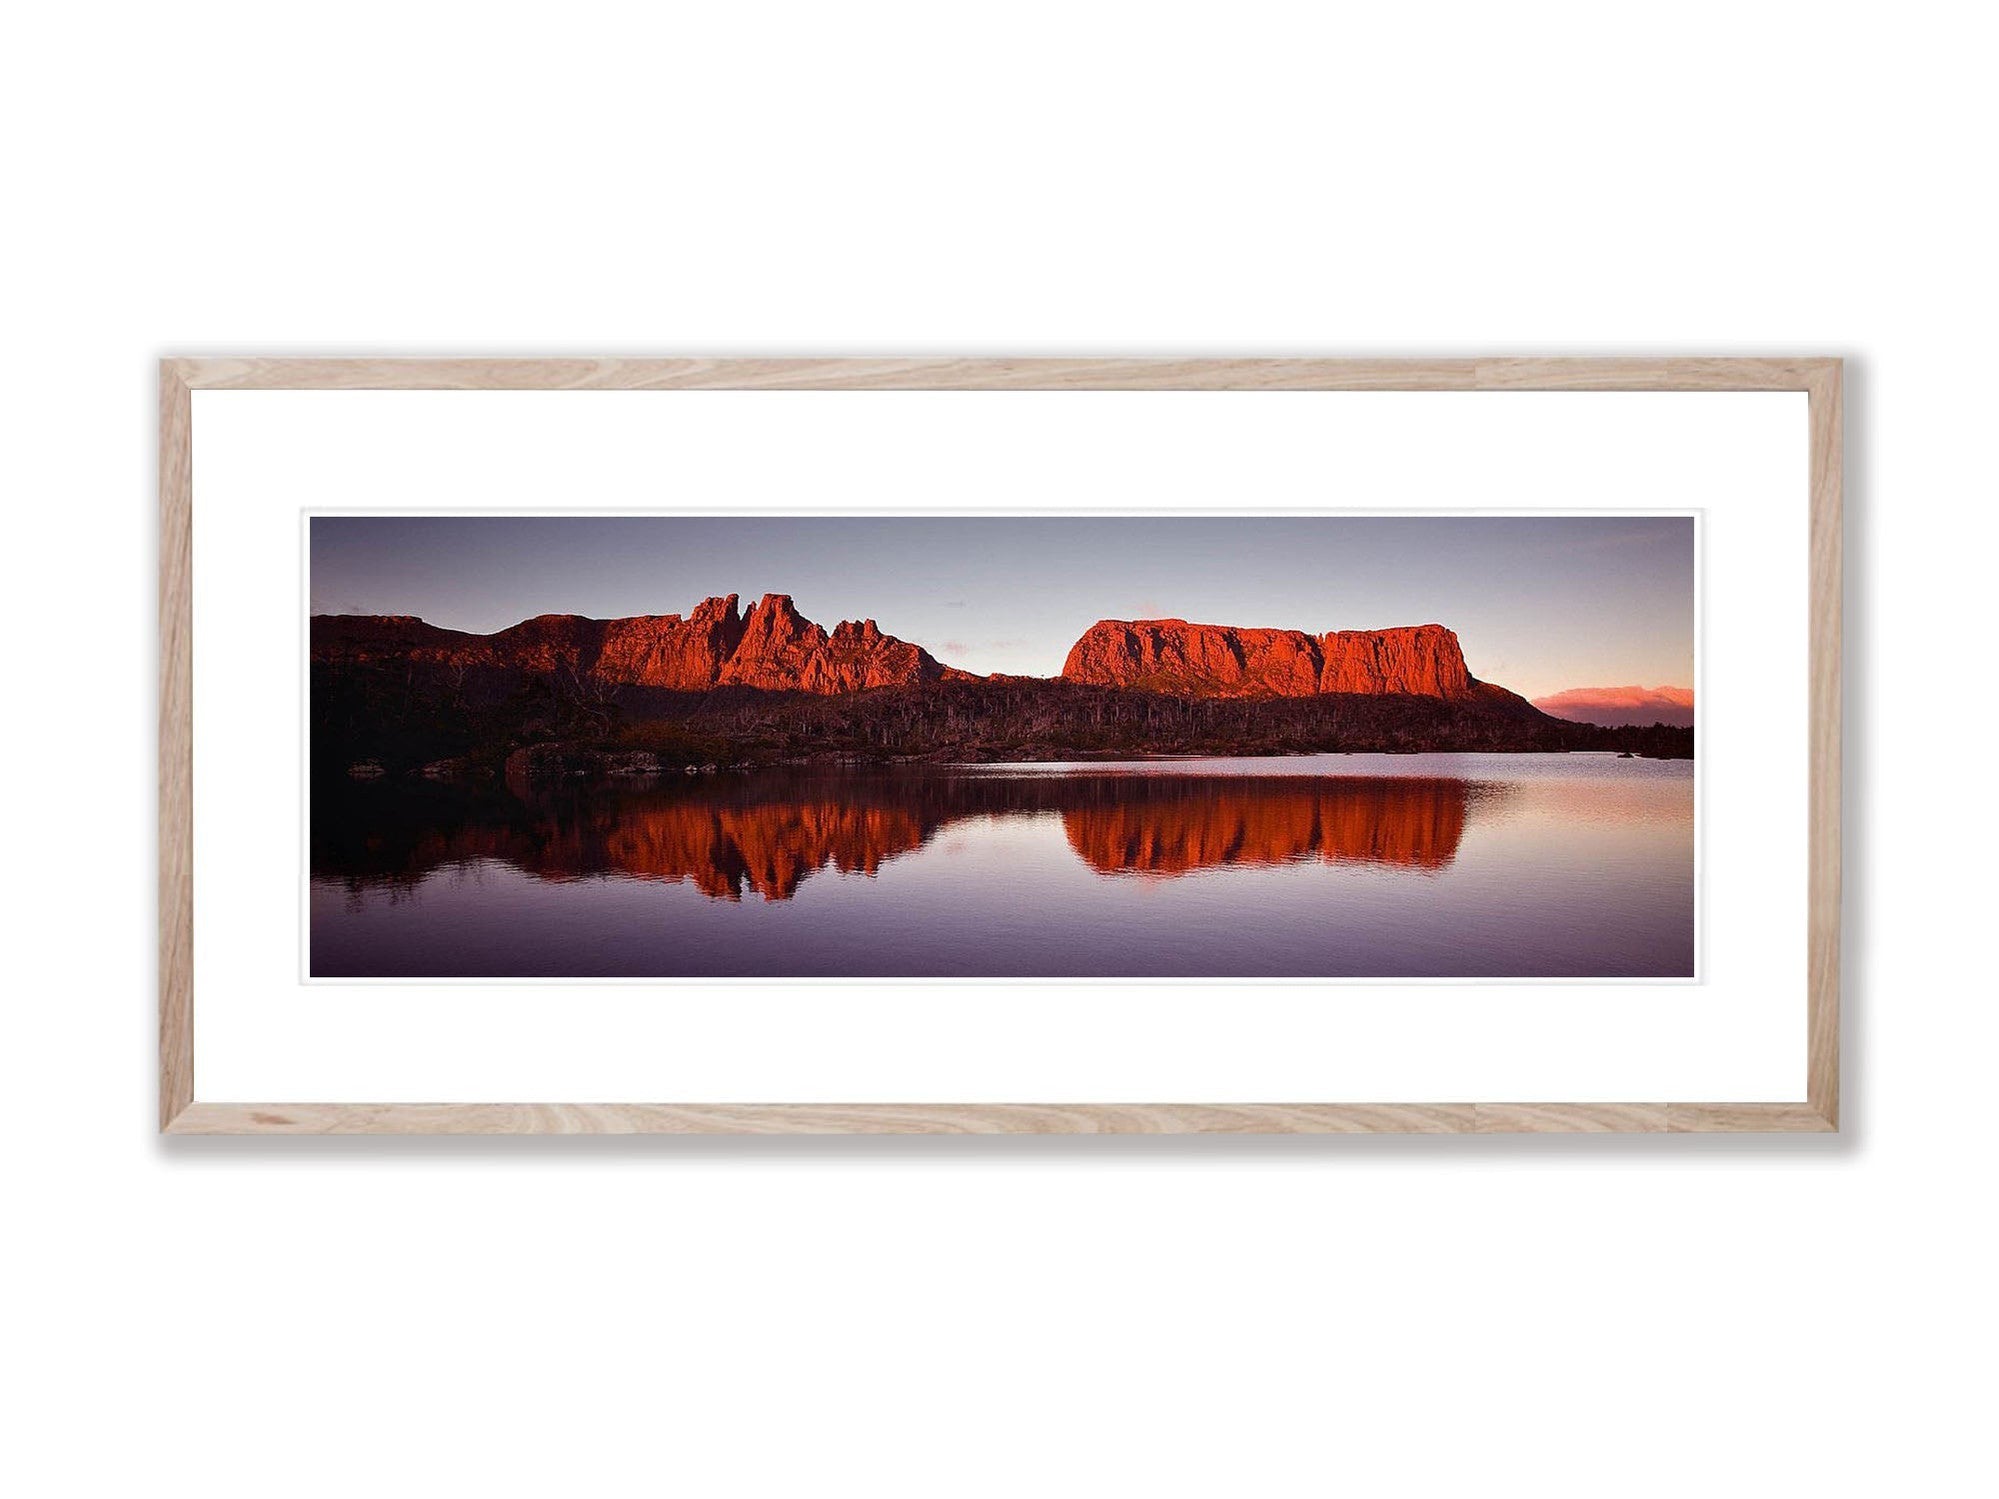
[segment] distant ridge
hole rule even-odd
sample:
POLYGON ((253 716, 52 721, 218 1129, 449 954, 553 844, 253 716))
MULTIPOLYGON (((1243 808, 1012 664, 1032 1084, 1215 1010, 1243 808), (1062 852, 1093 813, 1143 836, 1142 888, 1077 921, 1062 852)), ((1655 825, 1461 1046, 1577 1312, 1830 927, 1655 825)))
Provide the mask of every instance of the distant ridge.
POLYGON ((538 616, 487 636, 443 629, 408 616, 315 616, 312 621, 312 655, 317 662, 362 664, 397 659, 449 669, 563 674, 593 687, 633 686, 685 692, 732 686, 831 694, 970 676, 942 665, 924 649, 881 632, 873 619, 840 622, 831 633, 800 615, 788 594, 766 594, 745 615, 732 594, 707 598, 686 615, 641 616, 604 620, 561 614, 538 616))

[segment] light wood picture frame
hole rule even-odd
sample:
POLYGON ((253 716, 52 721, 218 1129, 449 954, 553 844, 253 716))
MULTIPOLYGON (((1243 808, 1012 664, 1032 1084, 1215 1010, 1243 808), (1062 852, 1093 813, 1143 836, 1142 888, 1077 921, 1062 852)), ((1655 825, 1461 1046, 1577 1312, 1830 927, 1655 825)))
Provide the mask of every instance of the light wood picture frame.
POLYGON ((661 1134, 841 1134, 1745 1132, 1824 1133, 1839 1129, 1840 1043, 1841 545, 1842 364, 1837 358, 1015 359, 724 359, 248 358, 167 358, 160 364, 159 1129, 175 1135, 656 1133, 661 1134), (692 390, 1803 391, 1809 409, 1809 595, 1809 831, 1805 981, 1798 1021, 1804 1028, 1804 1101, 1549 1103, 1304 1101, 1291 1103, 504 1103, 245 1101, 201 1098, 194 1069, 193 682, 193 392, 199 390, 692 390))

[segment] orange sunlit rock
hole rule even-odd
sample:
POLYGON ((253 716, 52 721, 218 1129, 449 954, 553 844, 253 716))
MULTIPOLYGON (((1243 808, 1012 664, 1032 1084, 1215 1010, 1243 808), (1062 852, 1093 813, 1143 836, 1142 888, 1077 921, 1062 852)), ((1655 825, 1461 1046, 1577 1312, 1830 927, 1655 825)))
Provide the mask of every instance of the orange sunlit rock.
POLYGON ((1374 631, 1341 631, 1315 636, 1300 631, 1199 624, 1178 620, 1103 620, 1092 626, 1071 649, 1061 676, 1079 683, 1211 697, 1310 697, 1321 693, 1404 694, 1450 699, 1470 697, 1476 689, 1454 632, 1435 624, 1374 631))
POLYGON ((405 661, 449 671, 521 670, 568 679, 588 688, 635 687, 698 692, 724 685, 827 694, 972 677, 943 666, 921 648, 881 632, 874 620, 840 622, 831 633, 800 615, 788 595, 767 594, 745 614, 739 613, 737 595, 708 598, 688 614, 598 620, 576 615, 541 615, 487 636, 442 629, 407 616, 318 616, 312 621, 314 659, 335 662, 405 661))
MULTIPOLYGON (((438 628, 408 616, 318 616, 312 621, 314 659, 330 662, 408 662, 453 672, 522 671, 567 678, 586 688, 642 687, 695 692, 725 685, 834 694, 872 688, 987 679, 939 663, 927 650, 882 632, 873 619, 841 622, 830 632, 800 614, 789 595, 767 594, 743 614, 735 594, 706 599, 689 614, 598 620, 576 615, 542 615, 486 636, 438 628)), ((1324 693, 1404 694, 1458 701, 1479 694, 1454 633, 1440 624, 1310 635, 1300 631, 1197 624, 1180 620, 1100 620, 1069 651, 1061 676, 1071 682, 1201 697, 1308 697, 1324 693)))

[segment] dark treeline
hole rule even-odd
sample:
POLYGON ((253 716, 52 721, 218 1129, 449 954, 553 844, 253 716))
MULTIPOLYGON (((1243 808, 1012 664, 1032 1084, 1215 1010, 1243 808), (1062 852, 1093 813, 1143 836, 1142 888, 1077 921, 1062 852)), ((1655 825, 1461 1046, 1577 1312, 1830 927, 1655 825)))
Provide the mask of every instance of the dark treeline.
POLYGON ((311 715, 315 770, 331 771, 369 762, 394 775, 449 759, 498 770, 517 751, 543 746, 539 763, 548 768, 620 751, 651 754, 665 764, 759 765, 818 759, 959 761, 1038 760, 1165 754, 1260 755, 1342 751, 1621 751, 1649 757, 1691 758, 1694 731, 1666 726, 1602 728, 1554 719, 1496 687, 1461 702, 1397 695, 1333 695, 1293 699, 1190 699, 1047 680, 957 682, 829 696, 735 688, 686 695, 629 688, 606 692, 553 676, 526 676, 501 693, 466 691, 463 680, 417 666, 318 662, 311 669, 311 715))

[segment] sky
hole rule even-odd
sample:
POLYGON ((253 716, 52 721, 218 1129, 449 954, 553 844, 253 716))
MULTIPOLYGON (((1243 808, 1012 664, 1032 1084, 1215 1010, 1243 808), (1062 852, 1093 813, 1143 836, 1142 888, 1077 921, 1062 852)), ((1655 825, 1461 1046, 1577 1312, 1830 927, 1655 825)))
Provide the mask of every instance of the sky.
POLYGON ((790 593, 803 615, 827 627, 861 617, 967 671, 1056 675, 1074 641, 1098 618, 1181 618, 1197 622, 1324 631, 1439 623, 1457 631, 1472 675, 1531 697, 1579 687, 1693 685, 1696 527, 1692 518, 1588 517, 877 518, 691 517, 339 517, 311 520, 311 612, 410 614, 447 628, 487 633, 544 612, 607 617, 686 613, 704 597, 737 593, 746 607, 764 593, 790 593))

